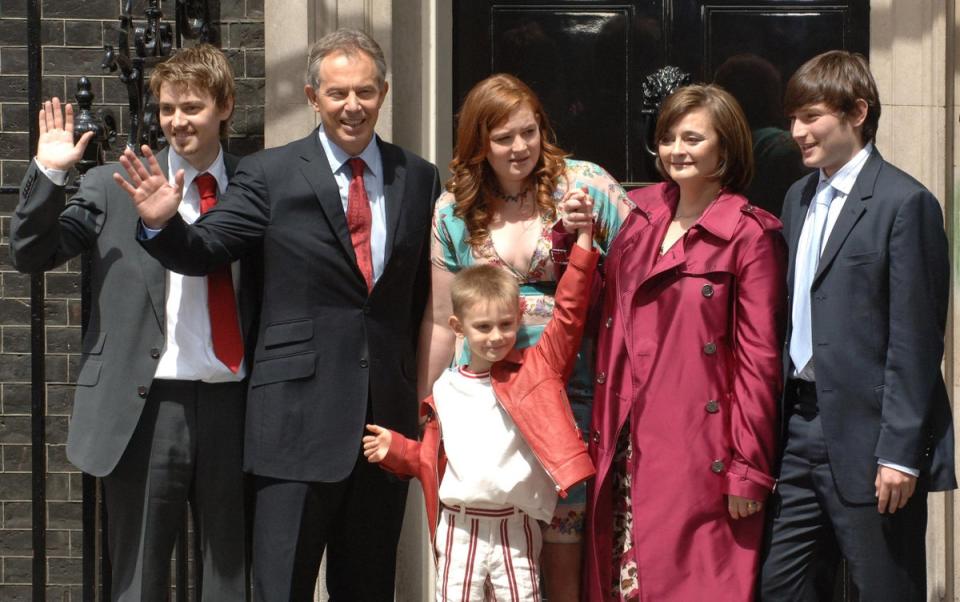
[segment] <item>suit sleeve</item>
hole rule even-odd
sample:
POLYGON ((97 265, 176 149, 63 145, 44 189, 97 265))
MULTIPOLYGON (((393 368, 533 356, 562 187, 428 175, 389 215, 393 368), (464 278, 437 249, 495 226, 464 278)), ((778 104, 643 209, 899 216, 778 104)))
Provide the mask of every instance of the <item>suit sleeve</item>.
POLYGON ((767 229, 750 245, 739 268, 735 304, 735 320, 733 336, 735 340, 734 395, 731 406, 730 441, 733 459, 726 475, 725 493, 763 501, 773 488, 775 480, 771 473, 775 453, 778 397, 782 387, 781 351, 784 321, 786 248, 779 229, 767 229))
POLYGON ((236 261, 252 250, 258 248, 270 218, 269 209, 270 199, 266 172, 258 155, 242 159, 224 194, 215 207, 191 225, 187 225, 177 213, 157 236, 148 239, 140 238, 140 244, 167 269, 190 276, 202 276, 222 265, 236 261))
MULTIPOLYGON (((107 218, 107 192, 104 186, 104 180, 108 179, 108 170, 100 169, 91 171, 83 180, 79 191, 66 203, 65 187, 54 184, 37 166, 33 160, 21 184, 19 200, 11 220, 10 243, 11 255, 14 267, 21 272, 34 273, 50 270, 94 246, 107 218)), ((115 186, 111 180, 108 185, 115 186)))
POLYGON ((587 251, 575 245, 571 251, 569 263, 558 285, 555 296, 554 312, 538 342, 535 349, 556 372, 566 377, 572 368, 581 341, 590 299, 590 290, 599 256, 596 250, 587 251))
POLYGON ((946 313, 949 294, 949 253, 940 205, 927 190, 920 190, 903 203, 896 215, 891 232, 889 246, 889 336, 884 377, 885 386, 881 410, 881 429, 875 451, 877 457, 900 465, 919 467, 927 444, 925 432, 935 396, 935 389, 940 383, 946 313))

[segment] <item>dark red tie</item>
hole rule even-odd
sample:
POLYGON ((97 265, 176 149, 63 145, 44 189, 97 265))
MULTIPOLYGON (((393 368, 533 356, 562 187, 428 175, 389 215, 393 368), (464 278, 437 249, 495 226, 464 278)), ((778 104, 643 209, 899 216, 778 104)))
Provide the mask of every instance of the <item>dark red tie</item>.
MULTIPOLYGON (((208 306, 213 348, 216 357, 234 373, 238 371, 243 358, 243 343, 240 331, 236 302, 230 265, 226 265, 212 272, 207 275, 208 306)), ((217 201, 217 182, 213 175, 205 173, 196 177, 195 181, 200 194, 200 211, 202 215, 213 208, 217 201)))
POLYGON ((372 257, 370 240, 371 234, 372 214, 363 178, 365 164, 363 160, 355 157, 348 160, 352 173, 348 194, 348 205, 346 215, 348 227, 358 266, 367 284, 368 292, 372 289, 373 281, 372 257))

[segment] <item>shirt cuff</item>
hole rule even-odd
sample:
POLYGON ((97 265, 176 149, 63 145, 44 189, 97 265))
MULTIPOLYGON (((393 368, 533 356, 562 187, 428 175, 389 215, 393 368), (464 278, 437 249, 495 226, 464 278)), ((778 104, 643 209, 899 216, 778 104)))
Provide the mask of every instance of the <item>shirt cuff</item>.
POLYGON ((152 239, 160 233, 163 229, 153 229, 148 227, 144 225, 142 221, 138 221, 139 228, 138 237, 139 240, 148 240, 152 239))
POLYGON ((919 470, 914 468, 904 466, 891 462, 885 460, 881 458, 882 459, 878 459, 878 464, 882 466, 888 467, 903 473, 908 474, 916 478, 920 476, 919 470))
POLYGON ((57 186, 65 186, 68 171, 49 168, 40 163, 35 157, 34 161, 37 167, 51 182, 57 186))

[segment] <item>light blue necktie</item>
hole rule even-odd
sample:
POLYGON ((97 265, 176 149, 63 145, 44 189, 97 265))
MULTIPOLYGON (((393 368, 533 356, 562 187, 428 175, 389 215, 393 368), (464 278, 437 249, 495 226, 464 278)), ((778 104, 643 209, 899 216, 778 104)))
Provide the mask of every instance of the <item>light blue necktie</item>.
POLYGON ((790 356, 795 369, 798 373, 804 369, 812 356, 811 288, 819 263, 830 205, 835 197, 836 191, 831 185, 826 185, 817 194, 814 201, 814 211, 809 243, 806 247, 798 249, 795 272, 792 318, 793 328, 790 345, 790 356))

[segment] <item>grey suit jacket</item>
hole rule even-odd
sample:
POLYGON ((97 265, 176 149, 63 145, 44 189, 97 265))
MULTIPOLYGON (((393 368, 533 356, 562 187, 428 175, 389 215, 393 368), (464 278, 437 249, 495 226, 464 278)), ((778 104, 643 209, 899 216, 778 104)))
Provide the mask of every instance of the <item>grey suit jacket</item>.
MULTIPOLYGON (((855 503, 876 503, 874 482, 878 458, 921 470, 920 486, 932 491, 955 488, 952 417, 941 369, 949 286, 949 253, 941 208, 932 194, 913 178, 886 162, 875 149, 862 169, 827 240, 811 290, 813 351, 817 393, 824 435, 838 491, 845 500, 855 503)), ((782 218, 789 251, 788 300, 792 302, 797 249, 806 213, 819 180, 816 172, 796 182, 787 193, 782 218)), ((791 323, 784 352, 784 373, 788 378, 793 370, 788 351, 791 323)), ((790 408, 784 408, 784 425, 790 408)))
MULTIPOLYGON (((91 293, 89 321, 81 349, 82 354, 67 445, 67 456, 82 471, 101 477, 111 473, 124 452, 138 422, 164 345, 166 270, 140 247, 135 238, 138 216, 128 196, 112 180, 112 174, 121 170, 118 164, 92 169, 83 180, 78 192, 67 202, 64 187, 56 186, 32 163, 21 184, 19 201, 11 222, 10 245, 14 266, 21 272, 35 273, 49 270, 84 252, 89 252, 91 293)), ((259 282, 255 258, 242 264, 240 307, 242 324, 251 350, 259 282)), ((225 154, 226 171, 231 177, 239 159, 225 154)), ((163 171, 167 171, 167 149, 156 155, 163 171)))

